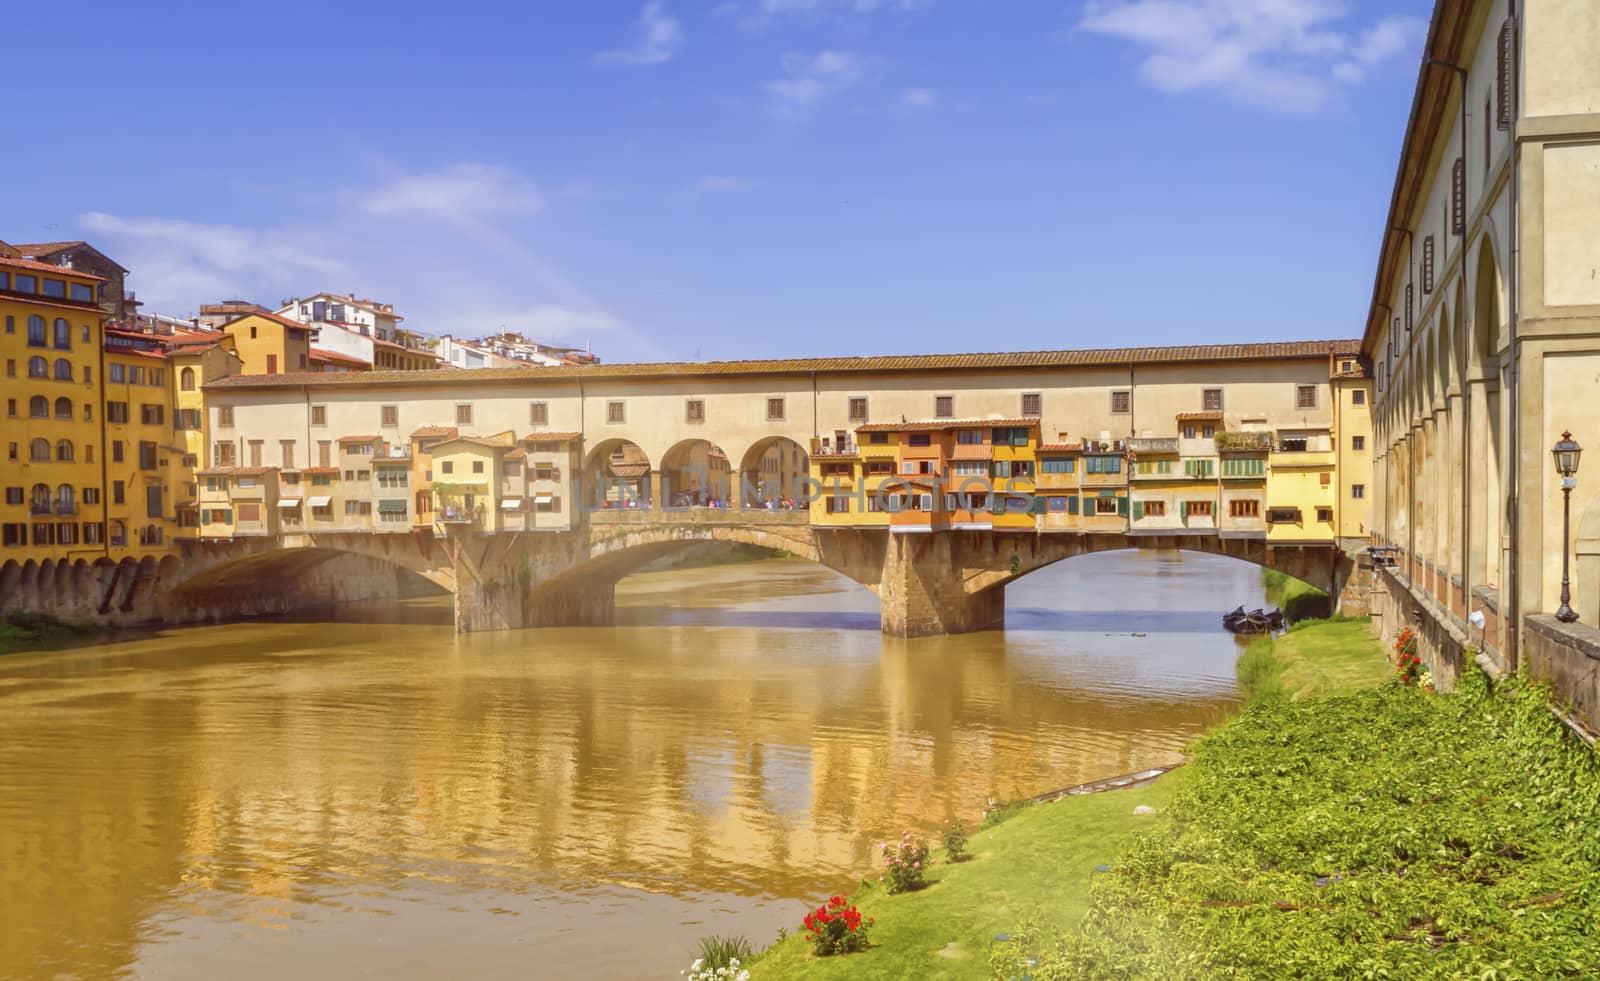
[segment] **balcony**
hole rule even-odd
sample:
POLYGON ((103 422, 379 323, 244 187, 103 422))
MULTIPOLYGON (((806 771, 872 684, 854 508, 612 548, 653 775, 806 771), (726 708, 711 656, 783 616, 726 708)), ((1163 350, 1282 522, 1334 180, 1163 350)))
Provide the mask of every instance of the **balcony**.
POLYGON ((57 502, 54 507, 54 514, 61 516, 70 516, 78 514, 78 506, 72 502, 57 502))
POLYGON ((1127 440, 1127 450, 1134 454, 1176 454, 1178 450, 1178 441, 1176 437, 1169 438, 1137 438, 1127 440))
POLYGON ((1219 432, 1214 437, 1217 450, 1222 453, 1263 453, 1272 449, 1273 445, 1272 433, 1263 431, 1246 431, 1242 432, 1219 432))

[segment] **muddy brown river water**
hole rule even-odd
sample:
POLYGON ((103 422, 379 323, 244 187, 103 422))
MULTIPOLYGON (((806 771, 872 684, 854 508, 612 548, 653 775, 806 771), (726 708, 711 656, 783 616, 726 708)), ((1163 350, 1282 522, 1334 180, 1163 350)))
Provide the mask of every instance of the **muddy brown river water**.
POLYGON ((633 576, 619 588, 619 626, 456 636, 446 600, 358 612, 368 623, 255 622, 179 630, 77 650, 0 657, 0 978, 675 978, 703 933, 735 931, 762 945, 817 898, 846 887, 873 867, 872 843, 907 826, 932 831, 953 816, 975 825, 988 797, 1015 798, 1176 760, 1183 746, 1234 709, 1236 643, 1217 624, 1222 611, 1263 601, 1258 569, 1229 559, 1160 553, 1108 553, 1060 563, 1009 586, 1007 630, 908 642, 879 635, 875 597, 854 584, 803 561, 777 560, 633 576))

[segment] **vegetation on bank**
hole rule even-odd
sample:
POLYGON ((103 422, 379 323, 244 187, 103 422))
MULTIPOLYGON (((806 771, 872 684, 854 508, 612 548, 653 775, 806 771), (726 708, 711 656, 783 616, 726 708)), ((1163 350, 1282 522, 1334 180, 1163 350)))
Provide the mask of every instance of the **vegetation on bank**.
POLYGON ((13 610, 6 613, 0 623, 0 654, 45 650, 82 643, 88 638, 104 632, 100 626, 71 624, 49 615, 18 610, 13 610))
POLYGON ((803 933, 795 932, 746 964, 754 979, 828 979, 872 981, 879 979, 987 979, 990 975, 987 953, 997 934, 1040 908, 1074 921, 1088 909, 1090 880, 1153 819, 1132 814, 1136 805, 1163 807, 1181 781, 1176 773, 1154 784, 1108 793, 1064 798, 1057 802, 1016 809, 1012 817, 971 834, 965 844, 966 859, 951 863, 943 851, 936 851, 923 888, 890 896, 887 882, 867 881, 848 899, 873 920, 868 948, 855 954, 815 957, 803 933))
POLYGON ((1252 642, 1235 666, 1238 682, 1248 701, 1261 702, 1324 696, 1378 686, 1394 672, 1371 633, 1370 621, 1365 618, 1336 618, 1298 622, 1287 632, 1276 637, 1263 636, 1252 642))
POLYGON ((1267 603, 1280 609, 1290 623, 1328 617, 1332 611, 1331 600, 1327 593, 1303 581, 1276 570, 1263 567, 1260 573, 1267 603))

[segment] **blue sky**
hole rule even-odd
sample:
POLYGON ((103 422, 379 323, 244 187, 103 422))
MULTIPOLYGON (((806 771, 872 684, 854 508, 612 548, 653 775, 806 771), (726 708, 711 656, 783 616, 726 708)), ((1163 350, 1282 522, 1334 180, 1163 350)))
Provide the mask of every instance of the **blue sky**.
POLYGON ((202 303, 236 295, 266 303, 328 289, 392 301, 416 329, 476 336, 502 326, 593 347, 607 361, 1056 348, 1359 336, 1430 4, 1423 0, 745 0, 737 2, 280 3, 29 4, 7 12, 8 69, 16 102, 39 92, 41 112, 24 127, 14 115, 0 172, 8 191, 0 240, 88 239, 128 267, 147 309, 188 316, 202 303))

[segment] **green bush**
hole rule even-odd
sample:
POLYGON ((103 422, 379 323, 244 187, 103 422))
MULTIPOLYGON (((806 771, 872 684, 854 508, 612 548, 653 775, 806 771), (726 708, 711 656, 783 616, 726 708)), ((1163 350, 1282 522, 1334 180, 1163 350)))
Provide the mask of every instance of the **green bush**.
POLYGON ((702 938, 699 943, 700 960, 703 968, 714 971, 718 969, 729 967, 732 962, 746 964, 752 959, 752 948, 750 942, 742 936, 729 936, 713 935, 702 938))
POLYGON ((889 895, 914 891, 926 887, 926 871, 933 864, 929 846, 926 841, 912 839, 910 831, 906 831, 901 841, 896 843, 883 843, 881 847, 885 868, 881 881, 885 882, 889 895))
POLYGON ((964 861, 968 856, 966 852, 968 837, 964 822, 958 819, 945 827, 943 834, 943 843, 946 850, 946 860, 953 863, 964 861))

